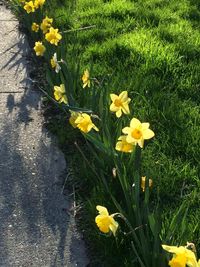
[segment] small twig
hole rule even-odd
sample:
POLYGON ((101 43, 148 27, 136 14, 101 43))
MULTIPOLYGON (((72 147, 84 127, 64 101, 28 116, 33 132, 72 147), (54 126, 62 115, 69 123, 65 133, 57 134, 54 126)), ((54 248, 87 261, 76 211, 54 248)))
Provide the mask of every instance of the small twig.
MULTIPOLYGON (((143 225, 141 225, 135 228, 134 227, 134 231, 136 231, 144 227, 145 226, 147 226, 147 224, 143 225)), ((125 236, 126 235, 129 235, 133 233, 133 231, 128 231, 130 232, 125 233, 127 232, 123 232, 125 236)))
POLYGON ((92 25, 90 26, 84 27, 76 29, 67 30, 62 32, 63 33, 67 33, 77 31, 85 30, 93 28, 97 27, 95 26, 97 25, 92 25))
POLYGON ((73 204, 74 218, 76 215, 76 198, 74 184, 73 186, 73 204))
POLYGON ((20 93, 24 93, 24 91, 2 91, 4 92, 0 92, 2 94, 7 94, 20 93))
POLYGON ((4 19, 0 20, 0 21, 4 22, 4 21, 8 22, 11 21, 9 22, 15 21, 19 21, 17 19, 13 19, 11 20, 12 19, 6 20, 8 19, 4 19))

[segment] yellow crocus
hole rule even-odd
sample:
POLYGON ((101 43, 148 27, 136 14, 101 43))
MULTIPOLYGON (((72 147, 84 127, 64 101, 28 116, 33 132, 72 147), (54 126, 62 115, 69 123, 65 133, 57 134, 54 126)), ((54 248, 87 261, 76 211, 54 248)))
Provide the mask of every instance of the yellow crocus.
POLYGON ((56 100, 60 103, 63 103, 68 104, 68 100, 67 98, 64 84, 59 85, 61 86, 54 86, 54 96, 56 100))
POLYGON ((75 123, 80 130, 85 133, 88 133, 92 128, 96 131, 100 131, 99 130, 94 124, 91 119, 90 115, 89 115, 85 113, 80 113, 75 121, 75 123))
POLYGON ((96 216, 95 221, 100 231, 104 233, 109 233, 111 231, 115 237, 119 224, 114 219, 115 214, 113 214, 109 215, 107 208, 99 205, 95 207, 98 211, 99 213, 100 214, 96 216))
POLYGON ((28 14, 32 12, 35 12, 35 7, 33 1, 28 1, 30 2, 26 2, 24 6, 24 8, 28 14))
MULTIPOLYGON (((141 188, 143 192, 145 192, 146 184, 146 176, 142 176, 144 177, 141 177, 141 188)), ((151 179, 149 179, 149 187, 152 187, 153 183, 153 180, 151 179)))
POLYGON ((50 27, 49 31, 47 34, 46 32, 45 39, 52 44, 57 46, 59 41, 62 39, 62 36, 59 32, 58 34, 58 29, 54 29, 53 27, 50 27))
POLYGON ((118 138, 118 142, 116 144, 115 148, 118 152, 119 151, 127 153, 131 153, 133 150, 135 146, 133 143, 128 143, 126 140, 126 136, 121 136, 118 138))
POLYGON ((130 127, 126 127, 122 129, 122 132, 127 135, 126 141, 129 143, 137 143, 142 149, 144 145, 144 140, 151 139, 155 135, 153 131, 149 129, 150 124, 148 123, 141 123, 138 119, 134 118, 133 118, 130 123, 130 127))
POLYGON ((37 23, 33 22, 31 27, 32 31, 37 32, 39 31, 39 25, 37 23))
POLYGON ((88 87, 90 87, 91 84, 90 79, 90 75, 88 70, 86 69, 84 72, 83 77, 82 75, 83 88, 88 87))
POLYGON ((34 3, 34 5, 36 9, 43 6, 45 2, 45 0, 35 0, 34 3))
POLYGON ((45 46, 41 43, 43 42, 37 41, 39 42, 35 42, 34 50, 35 50, 37 56, 43 56, 43 55, 46 50, 45 46))
POLYGON ((124 91, 120 93, 119 96, 115 94, 110 94, 110 97, 112 101, 112 104, 110 106, 110 111, 115 112, 116 112, 116 115, 118 118, 121 117, 123 111, 124 114, 130 114, 129 105, 129 104, 131 100, 132 99, 128 98, 128 92, 126 91, 124 91))
POLYGON ((197 262, 196 256, 195 256, 194 252, 190 250, 185 247, 181 246, 180 247, 174 246, 162 245, 162 248, 167 251, 171 253, 173 253, 173 257, 169 262, 169 266, 172 267, 186 267, 186 265, 190 267, 199 267, 200 265, 200 261, 197 262))
POLYGON ((43 32, 43 34, 46 34, 49 30, 53 22, 53 19, 48 17, 47 15, 42 21, 41 25, 40 26, 40 27, 43 32))

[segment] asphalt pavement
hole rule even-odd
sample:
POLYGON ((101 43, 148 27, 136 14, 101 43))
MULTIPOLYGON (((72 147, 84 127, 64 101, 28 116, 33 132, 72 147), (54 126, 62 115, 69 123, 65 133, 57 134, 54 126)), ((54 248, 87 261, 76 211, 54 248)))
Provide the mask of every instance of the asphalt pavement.
POLYGON ((69 211, 73 208, 73 201, 69 195, 62 195, 62 185, 67 168, 64 156, 58 148, 56 140, 44 127, 44 120, 41 110, 41 96, 39 92, 31 87, 28 77, 31 63, 27 61, 27 56, 30 51, 25 36, 18 31, 18 22, 11 12, 3 6, 0 6, 0 100, 0 267, 7 267, 54 267, 66 266, 70 267, 77 266, 84 267, 89 264, 81 234, 78 232, 73 214, 69 211))

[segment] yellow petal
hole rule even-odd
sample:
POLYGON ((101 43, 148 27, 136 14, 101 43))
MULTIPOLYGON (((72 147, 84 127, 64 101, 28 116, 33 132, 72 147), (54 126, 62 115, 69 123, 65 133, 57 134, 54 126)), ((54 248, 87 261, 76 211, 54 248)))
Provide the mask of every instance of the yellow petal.
POLYGON ((117 118, 120 118, 122 114, 121 107, 116 113, 117 118))
POLYGON ((122 129, 122 131, 124 134, 128 134, 131 130, 131 128, 130 127, 126 127, 122 129))
POLYGON ((119 110, 119 106, 118 108, 113 102, 110 106, 110 111, 113 112, 117 112, 119 110))
POLYGON ((95 131, 99 131, 99 130, 93 123, 92 126, 95 131))
POLYGON ((117 222, 112 218, 112 222, 109 227, 115 237, 116 234, 116 230, 117 232, 118 226, 119 226, 117 222))
POLYGON ((125 102, 127 100, 128 96, 128 92, 126 91, 122 91, 119 96, 119 97, 122 102, 125 102))
POLYGON ((129 135, 126 137, 126 141, 129 143, 135 144, 136 140, 129 135))
POLYGON ((63 102, 66 104, 68 104, 68 100, 66 95, 63 95, 62 99, 62 103, 63 102))
POLYGON ((142 129, 145 130, 149 128, 150 124, 148 123, 142 123, 142 129))
POLYGON ((143 138, 146 139, 152 139, 150 138, 154 137, 154 135, 155 135, 153 131, 149 129, 147 129, 143 131, 143 138))
POLYGON ((182 246, 179 247, 175 246, 162 245, 162 248, 167 251, 174 254, 180 254, 185 253, 185 248, 182 246))
POLYGON ((63 93, 65 93, 65 88, 64 84, 61 84, 60 87, 60 91, 63 93))
POLYGON ((144 139, 142 138, 137 141, 138 145, 142 148, 144 147, 144 139))
POLYGON ((123 103, 122 110, 124 113, 125 114, 130 114, 130 112, 129 108, 128 103, 123 103))
POLYGON ((138 119, 134 118, 133 118, 130 123, 130 127, 132 128, 136 128, 141 127, 141 123, 138 119))
POLYGON ((110 94, 110 97, 113 102, 117 99, 118 99, 118 96, 115 94, 110 94))
POLYGON ((105 215, 109 216, 109 214, 107 208, 106 208, 103 206, 97 205, 96 208, 98 210, 101 215, 105 215))

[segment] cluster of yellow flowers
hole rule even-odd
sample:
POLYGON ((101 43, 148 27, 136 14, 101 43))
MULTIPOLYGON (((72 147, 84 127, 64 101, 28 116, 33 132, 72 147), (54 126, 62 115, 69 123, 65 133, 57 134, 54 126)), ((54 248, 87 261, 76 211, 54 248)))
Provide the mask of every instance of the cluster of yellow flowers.
MULTIPOLYGON (((46 16, 40 25, 34 22, 32 24, 32 31, 37 32, 38 32, 40 28, 45 36, 45 39, 51 44, 57 46, 61 39, 62 39, 62 35, 59 32, 59 30, 52 27, 53 19, 46 16)), ((34 50, 35 50, 37 56, 43 56, 46 49, 42 42, 35 42, 34 50)), ((52 67, 56 67, 57 66, 56 61, 53 65, 52 61, 52 67)), ((55 55, 54 53, 54 57, 51 59, 55 61, 55 55)), ((55 69, 58 70, 58 68, 55 69)), ((57 62, 57 59, 56 60, 57 62)))
POLYGON ((35 12, 36 9, 41 8, 42 8, 43 4, 44 6, 45 0, 39 0, 31 1, 27 2, 22 0, 21 2, 23 2, 21 3, 25 2, 24 7, 24 8, 28 14, 31 13, 35 12))
MULTIPOLYGON (((142 122, 135 117, 130 120, 130 124, 122 129, 122 135, 118 137, 115 149, 118 151, 126 153, 132 153, 137 145, 141 148, 144 148, 144 141, 153 138, 155 134, 150 128, 150 124, 147 122, 142 122)), ((200 267, 200 259, 198 263, 195 254, 188 245, 184 247, 182 246, 179 247, 173 246, 162 245, 163 249, 174 255, 169 262, 169 267, 200 267)), ((115 216, 119 216, 119 213, 109 214, 107 208, 99 205, 96 206, 98 213, 95 219, 96 224, 100 231, 106 234, 111 233, 115 236, 120 224, 115 220, 115 216)), ((53 28, 53 19, 46 16, 39 24, 33 21, 31 28, 33 32, 38 33, 40 29, 44 35, 44 39, 52 45, 58 46, 59 42, 61 41, 62 37, 58 29, 53 28)), ((69 110, 71 115, 69 121, 71 125, 86 134, 90 132, 92 129, 98 132, 99 130, 92 120, 93 115, 86 113, 69 110)), ((130 110, 129 105, 132 99, 128 97, 128 91, 122 91, 119 95, 112 93, 110 96, 111 103, 109 109, 111 112, 115 113, 116 117, 119 118, 123 115, 130 115, 130 110)), ((55 100, 60 104, 64 103, 65 105, 69 105, 69 103, 65 86, 62 82, 62 84, 54 86, 53 91, 55 100)), ((34 0, 32 1, 20 0, 23 5, 24 10, 29 14, 35 12, 37 9, 42 8, 46 0, 34 0)), ((51 67, 58 73, 61 69, 60 63, 65 63, 61 58, 59 61, 55 52, 50 60, 51 67)), ((37 56, 43 56, 46 50, 46 48, 42 41, 35 42, 34 50, 37 56)), ((89 72, 87 68, 82 75, 83 88, 91 88, 91 80, 89 72)), ((147 183, 149 188, 152 187, 153 183, 152 179, 147 180, 146 176, 143 176, 140 183, 141 191, 145 192, 147 183)))
MULTIPOLYGON (((62 35, 59 32, 59 30, 52 27, 53 19, 46 16, 42 21, 40 25, 38 23, 34 22, 33 22, 31 27, 32 31, 37 33, 40 30, 40 28, 43 33, 45 37, 45 40, 51 44, 57 46, 61 39, 62 39, 62 35)), ((38 0, 26 2, 22 0, 20 1, 24 3, 24 8, 28 14, 32 12, 35 12, 38 8, 42 8, 45 2, 45 0, 38 0)), ((46 48, 43 44, 42 41, 36 41, 35 44, 34 49, 37 56, 43 56, 46 50, 46 48)), ((59 68, 56 68, 56 72, 58 69, 59 68)))

